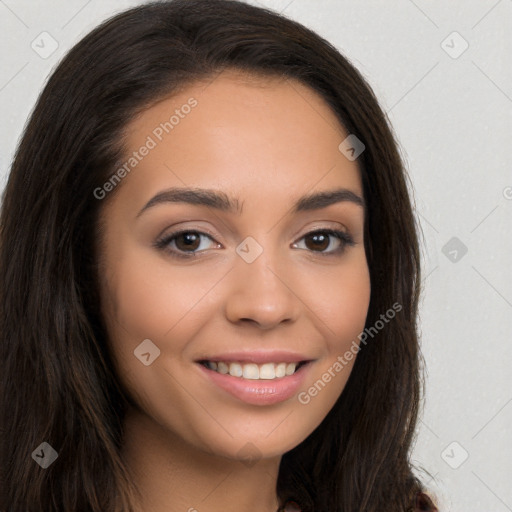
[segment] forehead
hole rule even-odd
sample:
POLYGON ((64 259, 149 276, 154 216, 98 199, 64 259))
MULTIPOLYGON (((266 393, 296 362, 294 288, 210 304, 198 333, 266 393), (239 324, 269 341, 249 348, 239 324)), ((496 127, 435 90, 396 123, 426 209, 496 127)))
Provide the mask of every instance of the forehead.
POLYGON ((127 150, 126 161, 134 152, 139 153, 123 185, 133 200, 140 196, 146 197, 162 188, 174 186, 199 186, 228 189, 241 196, 258 194, 263 198, 281 197, 285 194, 299 195, 317 188, 326 188, 340 185, 361 193, 359 171, 356 163, 346 158, 337 147, 348 135, 330 107, 315 91, 295 80, 278 77, 266 77, 243 74, 237 71, 226 71, 214 77, 188 86, 180 92, 162 100, 143 112, 127 126, 125 144, 127 150))

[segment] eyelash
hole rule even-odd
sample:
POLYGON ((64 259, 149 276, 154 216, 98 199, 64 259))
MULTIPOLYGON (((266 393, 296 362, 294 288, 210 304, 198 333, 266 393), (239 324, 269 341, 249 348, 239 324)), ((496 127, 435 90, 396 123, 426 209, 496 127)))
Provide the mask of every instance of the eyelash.
MULTIPOLYGON (((203 251, 189 253, 169 248, 169 244, 180 235, 188 233, 192 233, 205 236, 213 241, 212 236, 203 232, 191 229, 185 229, 165 236, 154 243, 154 246, 158 249, 167 252, 171 257, 183 259, 187 259, 197 257, 199 253, 203 251)), ((299 240, 301 240, 311 235, 318 234, 331 235, 337 238, 341 243, 340 247, 331 252, 313 251, 310 251, 326 257, 340 256, 344 252, 346 247, 354 246, 355 243, 351 235, 343 231, 331 229, 319 229, 307 233, 299 240)))

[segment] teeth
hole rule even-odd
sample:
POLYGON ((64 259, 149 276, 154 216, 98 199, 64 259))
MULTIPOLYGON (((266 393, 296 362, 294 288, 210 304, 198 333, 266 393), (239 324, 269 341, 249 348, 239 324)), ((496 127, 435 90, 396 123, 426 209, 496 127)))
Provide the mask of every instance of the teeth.
POLYGON ((222 374, 229 374, 235 377, 239 377, 251 380, 270 380, 292 375, 296 370, 299 363, 294 362, 288 363, 267 363, 260 365, 252 363, 243 364, 236 362, 227 363, 220 361, 218 362, 208 361, 204 364, 209 368, 222 374))
MULTIPOLYGON (((258 376, 261 379, 274 379, 276 376, 276 366, 272 363, 267 363, 260 366, 258 376)), ((258 368, 256 364, 256 368, 258 368)), ((244 376, 245 378, 245 373, 244 376)))
POLYGON ((276 378, 280 378, 285 376, 286 374, 286 367, 287 367, 286 363, 281 363, 275 366, 275 374, 276 378))
POLYGON ((231 363, 229 366, 229 373, 231 376, 240 377, 243 375, 243 367, 240 365, 236 363, 231 363))
POLYGON ((239 377, 240 375, 240 371, 242 372, 242 376, 246 379, 255 379, 253 380, 259 379, 260 375, 259 374, 259 367, 255 364, 247 364, 242 366, 236 363, 231 363, 230 368, 230 374, 239 377))

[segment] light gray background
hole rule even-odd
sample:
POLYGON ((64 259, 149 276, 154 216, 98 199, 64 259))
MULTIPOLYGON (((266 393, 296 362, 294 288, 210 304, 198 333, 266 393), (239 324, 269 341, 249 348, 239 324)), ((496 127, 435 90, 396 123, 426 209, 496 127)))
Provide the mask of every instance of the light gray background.
MULTIPOLYGON (((335 45, 358 67, 373 87, 396 132, 413 183, 418 215, 423 231, 424 291, 421 309, 422 347, 428 370, 426 402, 413 457, 415 463, 429 472, 421 477, 438 498, 442 511, 512 511, 512 440, 510 430, 512 418, 512 380, 510 376, 512 316, 512 274, 510 268, 512 217, 511 129, 512 125, 512 0, 487 1, 365 0, 250 0, 254 4, 273 8, 313 29, 335 45)), ((69 48, 106 17, 140 2, 124 0, 54 0, 50 1, 0 0, 0 40, 2 49, 0 79, 0 101, 2 112, 0 147, 0 185, 3 189, 14 150, 25 122, 48 75, 69 48), (47 31, 59 46, 49 57, 36 53, 51 50, 51 40, 41 32, 47 31)))

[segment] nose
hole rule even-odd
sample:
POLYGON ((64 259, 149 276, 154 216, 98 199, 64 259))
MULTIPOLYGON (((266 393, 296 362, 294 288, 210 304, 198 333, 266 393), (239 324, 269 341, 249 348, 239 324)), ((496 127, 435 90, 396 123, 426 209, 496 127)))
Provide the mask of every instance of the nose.
POLYGON ((230 284, 227 292, 225 306, 225 314, 227 319, 234 324, 251 323, 255 324, 261 329, 272 329, 282 323, 291 323, 297 320, 302 302, 294 289, 292 273, 283 269, 283 265, 277 265, 277 261, 271 257, 270 251, 264 251, 254 262, 248 263, 241 258, 237 258, 234 269, 230 274, 230 284))

